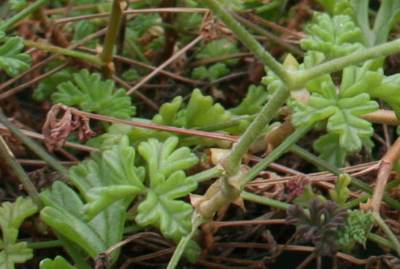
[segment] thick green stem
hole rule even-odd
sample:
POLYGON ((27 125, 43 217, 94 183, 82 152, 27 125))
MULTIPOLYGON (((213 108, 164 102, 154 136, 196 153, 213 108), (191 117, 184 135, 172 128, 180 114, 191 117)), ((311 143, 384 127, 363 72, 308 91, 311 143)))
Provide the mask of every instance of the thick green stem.
POLYGON ((381 217, 378 212, 372 212, 372 214, 374 218, 375 221, 378 225, 383 231, 389 239, 393 245, 398 255, 400 256, 400 243, 398 240, 396 236, 391 230, 381 217))
POLYGON ((282 87, 274 93, 268 103, 264 106, 255 119, 246 130, 244 134, 241 137, 238 143, 234 145, 231 152, 223 164, 225 170, 228 177, 234 175, 238 170, 242 158, 246 153, 251 145, 256 141, 262 131, 269 123, 278 112, 279 108, 284 104, 289 96, 290 92, 286 87, 282 87))
POLYGON ((28 6, 24 9, 19 12, 9 19, 0 24, 0 31, 6 31, 8 30, 17 23, 37 10, 49 2, 49 0, 37 0, 37 1, 28 6))
POLYGON ((217 166, 214 166, 214 167, 201 172, 188 177, 188 180, 193 180, 199 183, 204 181, 221 176, 223 174, 224 170, 217 166))
POLYGON ((8 150, 4 140, 3 140, 1 136, 0 137, 0 159, 3 159, 8 166, 10 167, 17 177, 23 186, 25 190, 29 195, 32 199, 35 204, 40 208, 43 206, 40 196, 35 186, 31 181, 28 175, 27 175, 22 167, 11 154, 8 150))
POLYGON ((29 248, 36 249, 40 249, 53 248, 62 246, 62 242, 59 240, 50 240, 52 241, 47 241, 33 242, 29 242, 27 243, 29 248))
POLYGON ((371 59, 390 55, 395 53, 400 52, 400 38, 395 40, 387 43, 363 50, 355 52, 351 54, 318 65, 306 70, 293 72, 292 75, 295 77, 294 82, 296 87, 292 89, 297 89, 301 87, 308 81, 321 75, 339 71, 346 67, 350 65, 357 64, 371 59))
POLYGON ((283 81, 287 82, 290 78, 288 75, 288 73, 280 63, 275 60, 273 56, 269 54, 257 40, 238 22, 232 16, 229 11, 225 10, 223 6, 216 0, 205 0, 197 2, 205 5, 221 20, 225 23, 225 24, 236 36, 258 59, 280 77, 283 81))
MULTIPOLYGON (((311 153, 296 145, 293 145, 290 149, 290 151, 301 157, 305 160, 330 172, 336 175, 339 175, 343 173, 342 171, 323 160, 311 153)), ((366 183, 356 178, 351 177, 351 184, 357 188, 364 191, 369 194, 373 194, 373 189, 366 183)), ((384 193, 383 199, 387 204, 393 208, 400 210, 400 202, 394 199, 388 195, 384 193)))
POLYGON ((70 49, 54 46, 49 44, 25 40, 24 42, 26 46, 35 48, 49 52, 62 55, 68 56, 86 61, 96 65, 101 66, 103 65, 103 63, 97 56, 83 52, 78 51, 70 49))
POLYGON ((123 4, 126 3, 124 0, 113 0, 112 11, 110 15, 108 27, 103 46, 103 49, 100 58, 109 72, 113 71, 112 61, 113 57, 113 50, 117 39, 121 24, 123 12, 123 4))
POLYGON ((21 141, 30 149, 36 154, 43 160, 46 162, 56 170, 63 176, 67 176, 68 173, 66 168, 62 165, 61 166, 60 162, 49 154, 39 145, 24 134, 13 124, 9 121, 3 113, 1 109, 0 110, 0 123, 1 123, 5 126, 21 141))

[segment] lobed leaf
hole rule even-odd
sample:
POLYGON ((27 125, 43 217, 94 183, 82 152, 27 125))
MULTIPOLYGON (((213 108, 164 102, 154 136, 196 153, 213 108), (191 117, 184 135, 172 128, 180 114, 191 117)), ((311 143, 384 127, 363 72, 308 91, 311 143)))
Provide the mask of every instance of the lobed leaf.
POLYGON ((0 42, 2 43, 0 47, 0 70, 2 70, 8 75, 12 77, 16 76, 26 70, 30 67, 31 58, 29 54, 21 52, 24 48, 24 44, 22 38, 18 37, 5 37, 5 34, 2 32, 0 32, 0 42))

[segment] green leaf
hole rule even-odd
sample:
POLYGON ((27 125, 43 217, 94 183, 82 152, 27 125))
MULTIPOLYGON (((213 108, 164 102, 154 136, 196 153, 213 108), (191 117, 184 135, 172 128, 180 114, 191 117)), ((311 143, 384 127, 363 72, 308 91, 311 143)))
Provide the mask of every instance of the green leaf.
POLYGON ((4 243, 0 241, 0 249, 2 249, 0 252, 0 269, 13 269, 15 268, 15 264, 23 263, 29 260, 33 257, 33 254, 32 249, 28 248, 26 242, 23 242, 11 244, 5 244, 4 246, 4 243))
POLYGON ((335 201, 338 205, 344 206, 344 205, 349 197, 350 191, 348 187, 351 182, 351 177, 347 174, 340 174, 335 184, 335 189, 331 189, 329 192, 330 198, 335 201))
POLYGON ((197 67, 193 69, 192 74, 192 78, 201 80, 205 80, 206 79, 212 81, 229 74, 230 70, 224 63, 216 63, 207 68, 207 67, 203 66, 197 67))
POLYGON ((146 160, 149 179, 149 188, 145 199, 138 207, 138 213, 135 219, 138 224, 144 226, 154 226, 160 229, 163 235, 167 238, 178 242, 181 237, 189 233, 191 229, 191 216, 193 209, 191 205, 185 202, 176 199, 186 196, 198 187, 196 182, 187 178, 182 170, 192 167, 198 160, 196 156, 190 152, 189 148, 184 147, 176 149, 178 142, 177 137, 170 137, 163 143, 153 139, 140 144, 138 150, 141 155, 146 160))
POLYGON ((72 73, 77 71, 71 68, 66 68, 50 76, 43 79, 35 89, 32 97, 35 101, 40 102, 50 99, 50 96, 57 90, 57 86, 62 83, 72 79, 72 73))
MULTIPOLYGON (((224 56, 234 54, 240 52, 236 44, 236 43, 233 42, 225 38, 220 38, 222 39, 213 40, 209 42, 196 53, 195 57, 199 60, 204 60, 212 58, 224 56)), ((231 59, 229 60, 225 60, 221 62, 229 66, 236 65, 239 61, 236 59, 231 59)))
POLYGON ((312 21, 305 28, 305 30, 307 37, 301 41, 301 47, 306 50, 322 52, 325 56, 325 60, 331 59, 350 54, 355 51, 362 48, 362 36, 361 31, 348 15, 339 15, 332 17, 325 13, 315 12, 312 21))
POLYGON ((77 268, 73 266, 66 260, 61 256, 56 256, 53 260, 48 258, 45 259, 40 262, 40 269, 75 269, 77 268))
POLYGON ((0 32, 0 42, 2 43, 0 47, 0 70, 2 70, 8 75, 12 77, 16 76, 26 70, 30 67, 31 58, 29 54, 21 52, 24 48, 24 44, 22 38, 16 37, 3 37, 6 35, 2 32, 0 32))
POLYGON ((345 226, 338 229, 337 236, 337 242, 340 249, 346 252, 351 252, 351 251, 357 243, 365 246, 366 240, 367 242, 368 235, 370 231, 373 226, 374 221, 371 213, 367 212, 364 212, 360 210, 352 210, 351 212, 350 210, 346 219, 345 226))
POLYGON ((251 85, 248 89, 247 95, 245 97, 239 105, 229 110, 231 112, 236 115, 251 115, 259 112, 268 99, 270 95, 267 90, 263 86, 259 86, 251 85))
POLYGON ((57 87, 58 91, 52 95, 53 102, 62 103, 71 106, 79 106, 82 110, 120 118, 130 118, 135 112, 135 108, 131 103, 130 97, 125 95, 125 90, 121 89, 115 90, 114 82, 110 80, 102 80, 99 74, 95 73, 89 73, 88 70, 83 70, 73 75, 73 81, 70 81, 62 83, 57 87))
POLYGON ((396 0, 388 0, 380 2, 380 7, 375 18, 374 24, 370 22, 369 5, 370 1, 368 0, 363 1, 351 0, 353 7, 355 20, 362 30, 364 36, 365 44, 370 47, 383 43, 387 40, 391 29, 395 26, 398 21, 400 17, 400 2, 396 0), (372 30, 370 25, 373 25, 372 30))
POLYGON ((9 0, 10 6, 13 11, 17 11, 17 12, 21 10, 27 6, 28 4, 27 0, 9 0))
POLYGON ((320 137, 315 141, 313 145, 314 149, 318 152, 320 157, 336 167, 343 167, 344 165, 347 154, 346 150, 339 146, 339 136, 336 134, 330 133, 324 135, 320 137))
POLYGON ((19 228, 24 220, 37 212, 37 207, 30 198, 19 197, 14 203, 8 202, 3 202, 0 208, 0 226, 3 233, 3 239, 5 244, 15 243, 18 236, 18 232, 19 228))
POLYGON ((41 217, 43 221, 59 234, 78 245, 88 254, 93 258, 114 244, 121 240, 123 233, 123 224, 125 220, 125 214, 123 206, 119 203, 115 203, 103 211, 90 221, 85 220, 83 213, 83 208, 84 204, 76 192, 65 184, 58 181, 53 184, 51 189, 42 193, 46 206, 41 212, 41 217))

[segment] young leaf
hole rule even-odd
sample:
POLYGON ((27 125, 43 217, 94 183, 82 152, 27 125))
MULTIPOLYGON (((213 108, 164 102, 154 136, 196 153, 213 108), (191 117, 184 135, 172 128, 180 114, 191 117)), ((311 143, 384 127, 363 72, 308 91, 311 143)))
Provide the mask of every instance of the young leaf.
POLYGON ((319 137, 313 144, 313 148, 318 152, 320 157, 330 163, 337 167, 341 167, 344 165, 347 154, 347 151, 343 148, 339 146, 339 137, 337 134, 329 133, 319 137))
POLYGON ((267 90, 263 86, 259 86, 251 85, 248 89, 247 95, 245 97, 239 105, 229 110, 231 112, 236 115, 251 115, 259 112, 268 99, 270 95, 267 90))
POLYGON ((351 177, 347 174, 341 174, 338 178, 335 185, 335 189, 333 191, 333 189, 329 191, 329 194, 332 200, 336 202, 338 205, 343 206, 349 197, 350 191, 348 187, 351 182, 351 177))
POLYGON ((369 233, 373 225, 374 221, 372 215, 368 212, 364 212, 360 210, 353 210, 348 212, 348 216, 346 219, 345 226, 338 229, 337 237, 337 241, 340 249, 347 252, 351 252, 351 251, 357 243, 365 246, 367 239, 369 233))
POLYGON ((32 249, 28 248, 26 242, 15 243, 9 244, 5 243, 0 240, 0 268, 3 269, 13 269, 15 268, 15 264, 22 263, 23 263, 29 260, 33 257, 33 253, 32 249))
POLYGON ((24 47, 23 40, 18 37, 5 37, 5 32, 0 32, 0 43, 2 43, 0 47, 0 70, 2 70, 8 75, 12 77, 16 76, 26 70, 30 67, 31 58, 29 54, 21 52, 24 47))
MULTIPOLYGON (((200 60, 211 59, 209 58, 219 57, 227 55, 234 54, 239 52, 239 50, 236 44, 229 40, 225 38, 221 38, 221 39, 214 40, 209 42, 195 54, 196 59, 200 60)), ((229 66, 230 66, 234 65, 238 63, 238 59, 232 59, 228 60, 225 60, 221 62, 225 64, 229 66)))
POLYGON ((57 256, 52 260, 48 258, 45 259, 40 262, 40 269, 77 269, 77 268, 73 266, 61 256, 57 256))
POLYGON ((0 210, 0 226, 3 233, 4 244, 15 243, 18 236, 18 231, 20 226, 24 220, 37 212, 37 208, 30 198, 19 197, 14 203, 6 202, 2 203, 0 210))
POLYGON ((312 21, 305 28, 305 32, 307 33, 307 37, 301 41, 301 47, 306 50, 322 52, 325 56, 325 59, 331 59, 349 54, 363 47, 362 44, 362 39, 361 30, 357 27, 349 16, 343 15, 339 15, 332 17, 325 13, 315 12, 312 21))
POLYGON ((135 108, 131 103, 130 97, 125 95, 125 90, 121 89, 115 90, 115 85, 113 81, 109 80, 102 80, 99 74, 95 73, 89 73, 88 70, 83 70, 73 75, 73 81, 70 81, 62 83, 57 87, 58 91, 52 95, 53 102, 62 103, 71 106, 78 106, 83 110, 89 112, 93 112, 120 118, 130 118, 135 112, 135 108))
POLYGON ((187 178, 182 170, 192 167, 198 160, 196 156, 192 154, 188 148, 182 148, 176 149, 178 142, 177 137, 170 137, 163 143, 154 139, 141 143, 138 148, 139 152, 146 162, 149 179, 149 187, 146 198, 138 207, 138 213, 135 219, 138 224, 145 226, 151 225, 159 228, 164 236, 177 242, 183 236, 189 233, 191 228, 191 214, 193 210, 191 205, 182 201, 176 199, 186 196, 197 187, 197 182, 187 178))

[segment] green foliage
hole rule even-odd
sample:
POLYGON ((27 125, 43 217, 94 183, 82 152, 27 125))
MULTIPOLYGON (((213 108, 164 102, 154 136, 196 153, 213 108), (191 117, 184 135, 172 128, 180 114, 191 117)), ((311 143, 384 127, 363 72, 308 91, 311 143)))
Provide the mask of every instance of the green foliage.
POLYGON ((19 197, 14 203, 6 202, 2 203, 0 210, 0 226, 3 238, 0 241, 0 268, 5 269, 14 269, 16 264, 25 262, 33 257, 32 249, 29 249, 26 242, 17 242, 19 229, 23 221, 37 212, 37 208, 30 198, 19 197))
POLYGON ((330 198, 338 204, 338 205, 343 206, 349 197, 350 191, 348 187, 351 182, 351 177, 347 174, 341 174, 338 178, 335 185, 335 189, 329 191, 330 198))
POLYGON ((301 41, 301 47, 306 50, 311 51, 315 51, 323 53, 326 59, 331 59, 349 54, 361 48, 362 48, 362 37, 361 30, 355 25, 350 16, 344 15, 338 15, 332 17, 325 13, 315 12, 312 20, 305 28, 305 32, 307 33, 307 37, 301 41))
POLYGON ((398 21, 400 17, 400 2, 396 0, 388 0, 380 2, 380 7, 375 17, 375 21, 372 23, 370 20, 369 6, 370 0, 359 1, 355 0, 351 0, 355 20, 363 32, 365 45, 369 47, 383 43, 387 40, 391 29, 395 26, 398 21))
POLYGON ((125 119, 131 117, 135 112, 135 108, 131 103, 130 97, 125 95, 125 90, 121 89, 115 90, 115 85, 113 81, 109 80, 102 80, 99 74, 95 73, 90 73, 86 70, 83 70, 78 73, 73 74, 73 80, 61 83, 57 86, 58 91, 52 95, 53 102, 62 103, 71 106, 78 106, 83 110, 89 112, 93 112, 101 114, 125 119))
POLYGON ((72 68, 66 68, 50 76, 43 79, 39 84, 34 91, 32 98, 36 101, 38 102, 42 102, 46 100, 49 100, 52 94, 57 90, 57 86, 62 83, 72 79, 72 74, 77 71, 72 68))
POLYGON ((26 0, 10 0, 9 3, 12 10, 17 12, 21 10, 27 6, 28 5, 28 1, 26 0))
POLYGON ((266 89, 263 85, 255 86, 257 85, 252 85, 248 88, 247 95, 243 99, 239 105, 229 110, 231 112, 236 115, 252 115, 258 113, 269 98, 270 95, 266 89))
POLYGON ((178 142, 178 138, 170 137, 163 143, 153 139, 147 141, 140 144, 138 150, 147 163, 147 171, 149 180, 147 194, 145 200, 138 206, 138 213, 135 219, 137 223, 143 226, 147 226, 151 225, 159 228, 164 236, 177 242, 183 236, 189 233, 191 229, 191 215, 193 210, 191 205, 185 202, 176 199, 186 196, 192 191, 197 188, 197 182, 187 179, 183 170, 191 167, 198 162, 197 157, 190 152, 189 148, 182 148, 176 149, 178 142))
POLYGON ((326 201, 325 197, 314 192, 314 191, 311 184, 306 184, 308 185, 305 185, 302 193, 295 198, 293 202, 298 205, 305 207, 308 207, 313 200, 318 199, 322 201, 326 201))
MULTIPOLYGON (((98 25, 88 20, 78 21, 74 26, 73 25, 74 29, 73 40, 77 42, 88 36, 93 33, 98 29, 98 25)), ((92 48, 95 48, 96 44, 98 41, 94 39, 92 40, 85 45, 92 48)))
POLYGON ((77 268, 73 266, 61 256, 56 256, 53 260, 48 258, 41 261, 40 264, 40 269, 75 269, 77 268))
MULTIPOLYGON (((46 206, 41 212, 41 219, 56 232, 83 249, 87 254, 94 258, 99 254, 108 248, 121 240, 123 233, 123 227, 125 219, 125 212, 121 203, 115 203, 103 211, 90 221, 86 220, 83 214, 84 204, 80 197, 72 188, 61 182, 58 181, 53 184, 52 188, 42 193, 43 198, 46 206)), ((81 185, 89 184, 94 187, 99 185, 98 179, 90 176, 89 171, 79 170, 82 176, 81 179, 85 176, 85 182, 81 185)), ((75 169, 71 173, 71 178, 76 185, 77 178, 75 169)), ((117 253, 113 253, 113 257, 116 257, 117 253)))
POLYGON ((360 210, 353 210, 349 212, 344 226, 338 229, 337 238, 337 242, 341 250, 348 252, 352 250, 357 243, 365 246, 367 239, 369 233, 373 225, 374 221, 372 214, 368 212, 364 212, 360 210))
POLYGON ((194 68, 192 72, 192 78, 200 80, 207 80, 205 79, 212 81, 224 76, 230 73, 230 69, 223 63, 217 63, 215 64, 214 64, 209 67, 202 66, 194 68))
POLYGON ((23 39, 19 37, 6 37, 4 32, 0 32, 0 70, 4 71, 8 75, 12 77, 16 76, 26 70, 30 67, 31 58, 29 54, 22 52, 24 46, 23 39))

